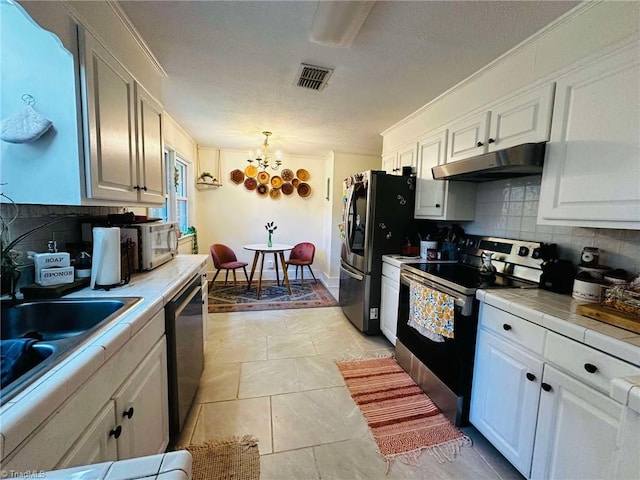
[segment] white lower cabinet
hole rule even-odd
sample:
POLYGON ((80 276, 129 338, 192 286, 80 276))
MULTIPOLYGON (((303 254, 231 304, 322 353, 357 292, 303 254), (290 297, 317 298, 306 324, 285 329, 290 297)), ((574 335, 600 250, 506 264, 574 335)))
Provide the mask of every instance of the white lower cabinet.
POLYGON ((544 371, 531 476, 535 479, 574 479, 578 480, 607 478, 612 465, 612 460, 616 447, 616 439, 623 407, 613 400, 547 364, 544 371))
POLYGON ((161 453, 165 451, 169 440, 168 419, 167 367, 164 310, 160 310, 131 338, 120 348, 44 422, 13 452, 2 463, 3 470, 24 471, 49 470, 161 453))
POLYGON ((115 404, 111 399, 103 408, 93 421, 87 428, 84 433, 60 462, 56 465, 56 469, 69 468, 75 466, 118 460, 117 442, 114 431, 115 417, 115 404))
POLYGON ((118 452, 118 459, 124 459, 160 453, 166 449, 169 434, 168 425, 167 358, 166 347, 166 340, 163 338, 129 379, 114 396, 117 421, 122 430, 117 440, 118 452))
POLYGON ((541 358, 524 352, 522 348, 505 339, 501 339, 481 327, 478 334, 470 416, 471 423, 525 476, 529 476, 531 464, 540 390, 540 381, 542 377, 543 363, 541 358))
MULTIPOLYGON (((470 421, 525 477, 537 479, 579 480, 613 478, 626 478, 615 474, 615 456, 622 450, 619 438, 626 425, 622 420, 624 406, 608 396, 613 379, 640 375, 638 367, 545 329, 526 320, 485 304, 481 304, 470 412, 470 421)), ((621 471, 627 468, 625 463, 618 461, 621 471)))
POLYGON ((399 300, 399 273, 400 269, 385 262, 383 265, 383 273, 381 283, 380 327, 384 336, 395 346, 396 342, 397 323, 397 319, 399 300), (389 276, 390 272, 393 276, 389 276))

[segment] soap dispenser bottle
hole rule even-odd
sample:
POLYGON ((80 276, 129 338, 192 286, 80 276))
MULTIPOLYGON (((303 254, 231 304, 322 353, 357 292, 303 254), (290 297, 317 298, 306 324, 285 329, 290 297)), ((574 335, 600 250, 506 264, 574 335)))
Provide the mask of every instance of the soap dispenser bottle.
POLYGON ((73 281, 73 270, 70 266, 70 254, 66 252, 57 252, 57 243, 54 239, 48 242, 48 252, 44 253, 38 253, 33 255, 35 270, 35 280, 38 285, 49 285, 59 283, 69 283, 69 274, 68 270, 70 269, 70 273, 71 281, 73 281), (54 268, 57 269, 65 269, 52 272, 47 271, 54 268))

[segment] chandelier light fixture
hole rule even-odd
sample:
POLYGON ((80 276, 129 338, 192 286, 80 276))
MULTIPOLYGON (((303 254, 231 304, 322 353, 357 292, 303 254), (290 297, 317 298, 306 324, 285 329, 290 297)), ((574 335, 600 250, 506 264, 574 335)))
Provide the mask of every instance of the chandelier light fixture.
POLYGON ((250 163, 257 162, 257 166, 263 170, 270 168, 277 171, 282 163, 281 156, 281 151, 276 151, 275 160, 270 157, 269 150, 269 145, 268 141, 273 132, 263 131, 262 134, 266 136, 262 146, 262 152, 256 150, 255 159, 253 151, 249 151, 249 158, 247 161, 250 163))

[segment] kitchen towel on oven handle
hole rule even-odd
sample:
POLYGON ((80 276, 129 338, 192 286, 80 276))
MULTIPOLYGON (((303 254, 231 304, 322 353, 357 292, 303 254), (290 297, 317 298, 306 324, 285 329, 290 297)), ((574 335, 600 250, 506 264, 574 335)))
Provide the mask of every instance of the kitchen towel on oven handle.
POLYGON ((411 280, 409 285, 410 289, 409 316, 408 325, 415 329, 424 336, 432 341, 442 343, 447 338, 453 339, 454 335, 454 298, 446 294, 425 286, 415 281, 411 280))

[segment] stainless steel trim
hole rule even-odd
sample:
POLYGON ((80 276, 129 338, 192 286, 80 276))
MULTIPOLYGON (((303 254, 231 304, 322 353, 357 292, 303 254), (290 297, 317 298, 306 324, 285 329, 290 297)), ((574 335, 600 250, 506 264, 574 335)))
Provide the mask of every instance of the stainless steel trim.
POLYGON ((456 292, 438 283, 417 275, 412 274, 405 271, 401 271, 400 280, 402 284, 409 286, 411 281, 418 283, 432 289, 454 297, 454 304, 462 309, 462 316, 470 316, 473 308, 473 297, 461 296, 459 292, 456 292))
POLYGON ((341 261, 340 269, 346 274, 351 277, 357 280, 362 281, 364 280, 364 275, 357 273, 343 262, 341 261))
POLYGON ((469 158, 437 166, 432 168, 433 179, 450 180, 455 180, 475 182, 489 181, 507 178, 538 174, 542 173, 545 150, 545 143, 527 143, 469 158))

